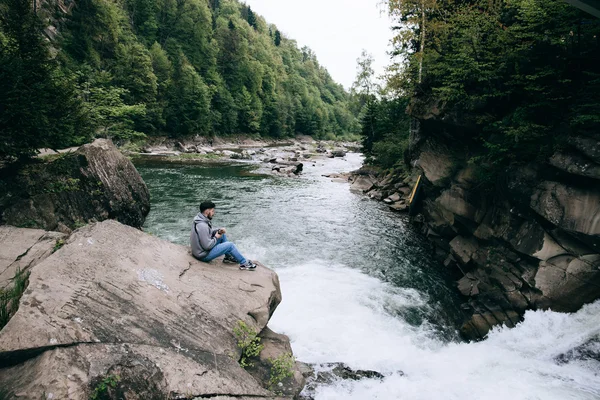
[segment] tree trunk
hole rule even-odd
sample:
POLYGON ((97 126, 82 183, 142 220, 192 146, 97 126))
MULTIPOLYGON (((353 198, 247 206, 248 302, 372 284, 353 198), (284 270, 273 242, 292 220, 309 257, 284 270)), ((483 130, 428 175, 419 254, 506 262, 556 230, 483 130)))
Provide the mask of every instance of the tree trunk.
POLYGON ((418 84, 422 83, 422 75, 423 65, 425 41, 425 10, 424 3, 422 0, 421 5, 422 3, 422 14, 421 29, 420 52, 419 68, 418 79, 418 84))

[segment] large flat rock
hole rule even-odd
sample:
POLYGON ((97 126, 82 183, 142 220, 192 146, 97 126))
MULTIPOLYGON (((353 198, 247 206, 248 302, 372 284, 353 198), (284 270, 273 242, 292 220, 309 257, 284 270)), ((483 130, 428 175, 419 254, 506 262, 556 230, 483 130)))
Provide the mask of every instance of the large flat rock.
POLYGON ((282 298, 276 273, 261 265, 256 271, 240 271, 236 265, 225 265, 218 261, 203 263, 192 258, 186 247, 173 244, 110 220, 81 228, 68 238, 65 245, 32 269, 29 286, 21 300, 19 310, 0 333, 0 387, 7 388, 12 398, 41 398, 51 393, 55 399, 87 399, 97 384, 107 377, 120 376, 118 389, 131 394, 126 399, 190 398, 198 396, 205 398, 233 397, 274 398, 274 394, 266 390, 236 362, 241 355, 233 330, 240 320, 259 333, 264 328, 282 298))

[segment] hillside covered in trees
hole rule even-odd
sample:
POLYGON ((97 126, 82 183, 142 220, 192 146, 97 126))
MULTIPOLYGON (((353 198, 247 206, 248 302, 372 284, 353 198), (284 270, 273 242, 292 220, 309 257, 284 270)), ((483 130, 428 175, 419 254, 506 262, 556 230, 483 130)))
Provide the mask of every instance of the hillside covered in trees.
POLYGON ((387 167, 397 166, 403 168, 409 144, 410 116, 428 126, 425 130, 446 131, 447 137, 460 137, 468 149, 471 162, 488 170, 491 177, 512 163, 546 158, 568 141, 569 135, 588 134, 600 131, 600 20, 560 0, 465 1, 443 0, 388 0, 389 11, 395 21, 394 56, 382 95, 372 93, 362 112, 365 149, 375 163, 387 167))
POLYGON ((357 132, 358 122, 348 109, 349 96, 318 62, 314 53, 306 47, 299 49, 295 41, 285 37, 275 25, 270 25, 246 5, 235 0, 77 0, 73 2, 14 0, 2 0, 0 10, 0 157, 28 155, 38 147, 57 147, 80 143, 94 136, 124 140, 150 135, 167 135, 172 136, 246 134, 276 137, 304 134, 320 138, 331 138, 357 132))

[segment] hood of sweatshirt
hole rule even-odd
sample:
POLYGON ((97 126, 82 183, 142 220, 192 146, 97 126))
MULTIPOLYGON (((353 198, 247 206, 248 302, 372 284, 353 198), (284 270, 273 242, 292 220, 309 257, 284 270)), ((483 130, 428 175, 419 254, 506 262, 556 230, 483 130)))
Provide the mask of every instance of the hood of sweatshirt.
POLYGON ((201 213, 200 213, 196 215, 194 219, 194 223, 205 222, 212 228, 212 223, 210 219, 205 216, 201 213))

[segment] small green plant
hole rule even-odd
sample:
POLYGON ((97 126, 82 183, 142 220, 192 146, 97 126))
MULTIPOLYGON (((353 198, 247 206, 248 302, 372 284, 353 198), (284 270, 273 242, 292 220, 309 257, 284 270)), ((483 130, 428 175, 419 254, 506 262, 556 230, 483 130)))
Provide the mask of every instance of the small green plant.
POLYGON ((48 183, 44 191, 47 193, 54 193, 69 192, 76 191, 80 189, 80 179, 76 178, 65 178, 67 179, 57 180, 58 181, 48 183))
POLYGON ((29 272, 22 271, 18 268, 12 281, 12 286, 3 290, 0 290, 0 330, 5 326, 18 309, 19 301, 27 286, 29 276, 29 272))
POLYGON ((53 249, 53 253, 60 249, 65 243, 64 239, 57 239, 55 245, 53 249))
POLYGON ((73 224, 73 228, 76 229, 78 229, 87 225, 88 224, 84 221, 80 220, 76 220, 73 224))
POLYGON ((254 331, 242 321, 239 321, 234 329, 234 334, 237 340, 237 346, 242 350, 242 354, 239 363, 242 368, 252 367, 254 364, 249 360, 252 358, 258 356, 264 347, 260 342, 262 338, 258 337, 258 333, 254 331))
POLYGON ((103 379, 99 382, 90 395, 90 400, 98 400, 100 395, 108 391, 109 388, 115 388, 120 380, 120 377, 117 375, 108 375, 103 379))
POLYGON ((277 386, 285 379, 293 376, 293 368, 296 360, 292 353, 285 353, 274 359, 269 359, 271 366, 269 384, 269 390, 277 392, 276 391, 277 386))

